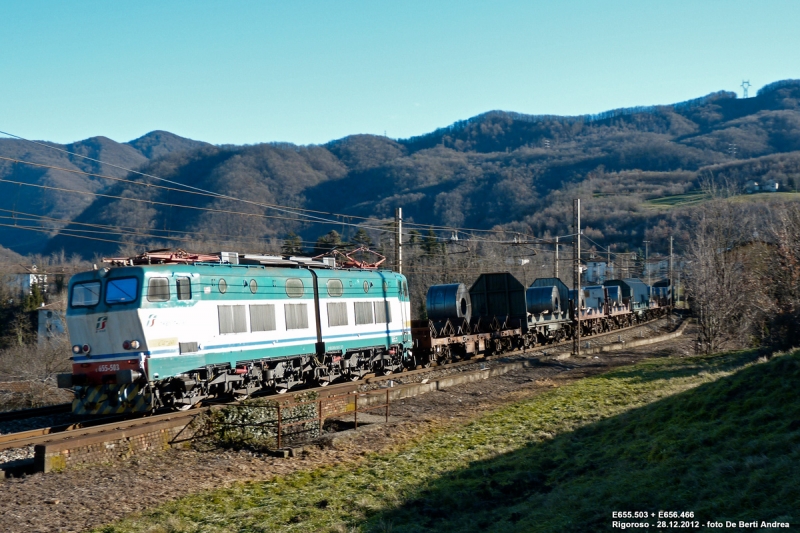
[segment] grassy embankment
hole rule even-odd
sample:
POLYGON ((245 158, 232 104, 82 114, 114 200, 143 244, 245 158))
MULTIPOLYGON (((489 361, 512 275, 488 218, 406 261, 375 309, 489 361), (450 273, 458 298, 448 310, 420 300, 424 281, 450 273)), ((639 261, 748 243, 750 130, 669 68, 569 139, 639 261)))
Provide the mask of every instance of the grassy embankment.
MULTIPOLYGON (((388 453, 368 455, 360 461, 186 497, 102 529, 109 532, 228 531, 256 532, 290 531, 610 531, 613 511, 693 511, 702 524, 709 520, 800 520, 800 353, 781 356, 757 365, 751 352, 706 357, 655 359, 582 380, 500 409, 463 426, 440 431, 388 453)), ((656 530, 653 517, 650 530, 656 530)))

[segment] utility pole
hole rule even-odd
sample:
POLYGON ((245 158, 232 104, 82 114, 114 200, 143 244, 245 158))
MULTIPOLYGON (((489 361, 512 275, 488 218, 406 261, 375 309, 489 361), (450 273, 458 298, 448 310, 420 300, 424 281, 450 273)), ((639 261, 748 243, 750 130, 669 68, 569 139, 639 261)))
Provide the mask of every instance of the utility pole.
POLYGON ((646 247, 645 254, 645 272, 647 273, 648 289, 648 299, 652 298, 652 290, 650 280, 650 271, 648 261, 648 246, 650 241, 646 240, 644 242, 646 247))
POLYGON ((670 248, 669 271, 669 302, 671 307, 674 307, 674 296, 673 273, 673 236, 670 236, 670 248))
POLYGON ((554 277, 557 278, 559 277, 559 239, 558 235, 555 239, 555 258, 554 273, 554 277))
POLYGON ((573 199, 574 223, 574 239, 573 250, 574 272, 573 277, 574 299, 573 307, 575 314, 575 333, 573 336, 573 354, 580 357, 580 335, 581 331, 580 316, 581 309, 580 306, 580 199, 573 199))
POLYGON ((612 244, 609 244, 607 250, 607 258, 606 273, 604 281, 608 279, 610 275, 611 269, 611 250, 612 244))
POLYGON ((395 222, 396 228, 395 247, 396 269, 398 273, 402 274, 402 208, 398 207, 396 210, 396 218, 395 222))

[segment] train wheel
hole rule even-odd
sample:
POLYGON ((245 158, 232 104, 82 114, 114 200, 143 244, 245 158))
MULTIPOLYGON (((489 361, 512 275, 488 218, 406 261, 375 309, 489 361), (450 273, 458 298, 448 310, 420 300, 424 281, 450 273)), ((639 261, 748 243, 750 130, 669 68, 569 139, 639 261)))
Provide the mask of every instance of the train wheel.
POLYGON ((274 388, 277 394, 283 394, 300 383, 299 381, 294 380, 293 376, 290 375, 289 377, 282 381, 276 381, 274 388))

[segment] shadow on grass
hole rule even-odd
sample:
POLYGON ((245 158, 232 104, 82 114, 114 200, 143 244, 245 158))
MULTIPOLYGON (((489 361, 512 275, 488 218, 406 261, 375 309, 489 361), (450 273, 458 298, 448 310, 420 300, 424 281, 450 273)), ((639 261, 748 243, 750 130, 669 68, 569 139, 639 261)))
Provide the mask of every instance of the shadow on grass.
POLYGON ((676 368, 672 359, 662 360, 674 355, 666 351, 650 353, 650 358, 637 363, 635 367, 626 367, 608 372, 597 377, 608 380, 630 379, 639 382, 644 382, 693 376, 701 373, 728 372, 759 359, 760 353, 756 350, 740 351, 711 357, 705 356, 683 358, 684 364, 676 368))
MULTIPOLYGON (((366 531, 576 531, 612 531, 612 511, 646 511, 657 515, 648 519, 651 531, 657 531, 658 511, 691 511, 702 526, 713 520, 800 521, 800 355, 797 353, 744 369, 735 374, 540 443, 487 460, 478 461, 415 489, 401 506, 372 516, 363 526, 366 531)), ((650 380, 698 373, 715 366, 714 360, 698 358, 688 370, 660 369, 657 363, 639 370, 624 369, 610 374, 650 380)), ((715 369, 734 368, 753 354, 742 353, 719 357, 715 369)))

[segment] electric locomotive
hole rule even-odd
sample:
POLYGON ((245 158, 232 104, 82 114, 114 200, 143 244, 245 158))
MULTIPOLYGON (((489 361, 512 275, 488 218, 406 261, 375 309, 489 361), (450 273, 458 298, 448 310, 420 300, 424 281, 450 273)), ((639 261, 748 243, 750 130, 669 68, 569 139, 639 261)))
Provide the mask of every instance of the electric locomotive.
POLYGON ((410 309, 407 281, 400 273, 374 268, 337 268, 333 258, 318 260, 226 253, 210 255, 147 253, 135 258, 117 259, 108 267, 74 275, 70 281, 67 320, 72 347, 73 372, 59 376, 59 386, 74 389, 73 413, 85 415, 147 412, 162 406, 185 409, 210 396, 247 395, 264 388, 281 393, 308 381, 323 386, 339 379, 359 379, 368 373, 391 373, 411 364, 410 309))

